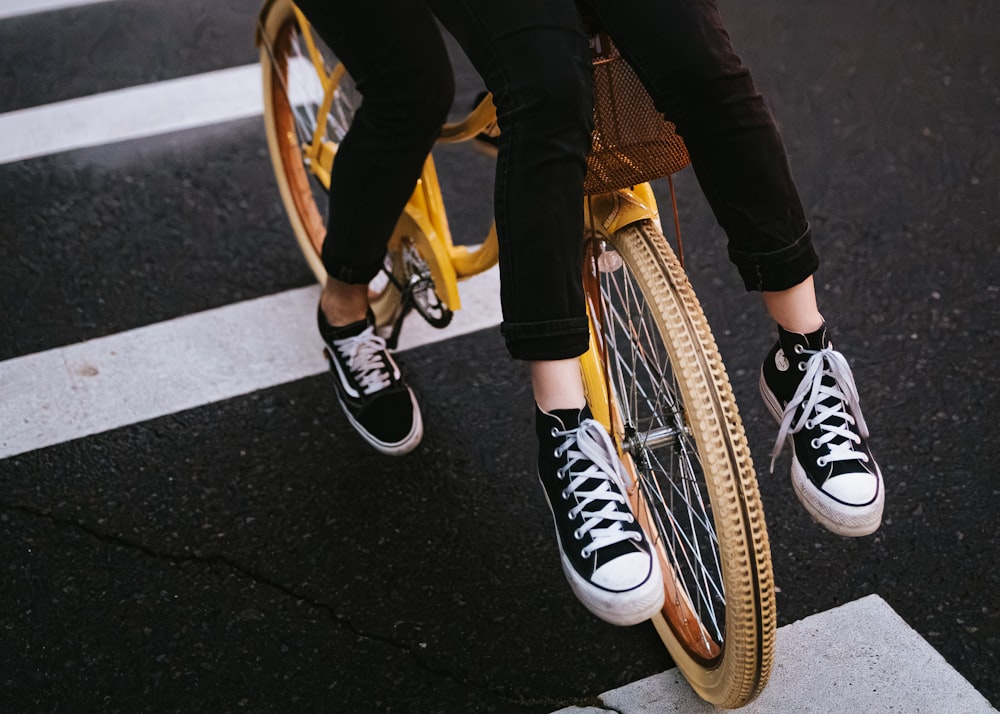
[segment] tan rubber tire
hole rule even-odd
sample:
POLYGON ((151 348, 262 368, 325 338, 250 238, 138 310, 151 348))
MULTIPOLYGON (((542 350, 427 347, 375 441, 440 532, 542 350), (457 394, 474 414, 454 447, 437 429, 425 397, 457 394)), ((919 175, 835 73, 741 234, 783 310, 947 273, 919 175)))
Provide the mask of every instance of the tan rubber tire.
MULTIPOLYGON (((707 618, 678 585, 678 573, 688 566, 672 555, 664 516, 652 516, 663 509, 655 492, 672 494, 671 475, 661 454, 634 452, 626 460, 635 479, 641 477, 649 482, 635 491, 633 505, 659 548, 665 575, 666 605, 654 624, 679 669, 700 696, 718 707, 735 708, 751 702, 764 688, 772 666, 776 623, 773 579, 766 526, 750 452, 727 374, 706 318, 683 269, 655 222, 646 220, 627 226, 609 239, 621 258, 637 302, 647 305, 647 321, 654 324, 645 339, 662 344, 643 346, 644 354, 662 354, 670 364, 659 366, 674 376, 669 382, 679 405, 685 436, 671 450, 694 449, 701 467, 697 487, 711 505, 705 511, 713 522, 718 544, 711 555, 719 560, 713 565, 725 594, 722 635, 705 637, 707 629, 691 621, 707 618)), ((630 348, 618 339, 619 348, 609 349, 603 367, 612 372, 619 356, 635 365, 635 355, 620 355, 620 350, 630 348)), ((613 408, 629 414, 628 375, 624 387, 610 390, 613 395, 625 391, 625 398, 612 396, 613 408)), ((622 419, 614 436, 620 445, 627 436, 622 419)), ((588 298, 593 298, 596 282, 585 282, 588 298)), ((610 318, 606 301, 604 319, 610 318)), ((609 385, 617 378, 609 374, 609 385)))
POLYGON ((285 89, 286 51, 291 33, 298 30, 292 3, 287 0, 275 0, 265 9, 260 26, 260 58, 262 71, 265 127, 270 155, 278 188, 295 236, 311 270, 322 285, 326 280, 326 272, 321 261, 321 249, 326 233, 325 218, 316 203, 317 180, 311 177, 304 164, 300 141, 296 134, 294 118, 285 89))

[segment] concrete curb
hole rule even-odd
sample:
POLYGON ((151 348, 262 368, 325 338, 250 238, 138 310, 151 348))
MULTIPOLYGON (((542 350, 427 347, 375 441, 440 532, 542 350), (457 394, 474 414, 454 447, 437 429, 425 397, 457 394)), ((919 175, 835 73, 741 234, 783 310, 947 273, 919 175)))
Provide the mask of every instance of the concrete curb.
MULTIPOLYGON (((880 597, 873 595, 809 617, 779 629, 775 664, 768 686, 759 698, 740 711, 755 714, 782 712, 829 714, 834 712, 876 714, 887 712, 913 714, 977 714, 998 711, 880 597)), ((603 707, 567 707, 553 714, 606 714, 609 709, 624 714, 643 714, 681 712, 688 714, 718 711, 695 695, 677 669, 673 669, 599 695, 603 707)))

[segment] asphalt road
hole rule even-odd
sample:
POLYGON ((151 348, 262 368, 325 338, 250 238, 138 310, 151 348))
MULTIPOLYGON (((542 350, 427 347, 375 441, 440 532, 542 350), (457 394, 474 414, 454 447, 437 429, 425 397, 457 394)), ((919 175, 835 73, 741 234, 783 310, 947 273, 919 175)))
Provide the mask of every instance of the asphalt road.
MULTIPOLYGON (((533 474, 531 399, 521 366, 509 360, 495 327, 401 354, 429 426, 421 448, 401 460, 368 451, 340 414, 323 374, 0 460, 0 712, 309 711, 350 712, 548 712, 672 666, 650 626, 614 629, 585 614, 562 580, 543 496, 533 474)), ((876 592, 995 705, 1000 707, 999 441, 992 432, 1000 405, 1000 54, 995 47, 1000 7, 987 0, 765 0, 752 4, 723 1, 729 29, 780 123, 824 263, 817 277, 822 308, 855 372, 887 484, 886 523, 875 536, 854 541, 833 536, 812 523, 791 495, 784 458, 773 476, 766 471, 775 428, 756 394, 756 370, 773 337, 756 298, 743 293, 719 232, 688 171, 678 177, 688 265, 734 382, 758 468, 771 539, 781 625, 876 592)), ((4 370, 16 358, 311 284, 290 234, 270 171, 261 119, 253 117, 197 129, 0 164, 0 397, 11 398, 4 370)), ((255 1, 116 0, 0 20, 0 113, 252 63, 255 1)), ((463 147, 438 154, 455 233, 475 242, 489 223, 490 163, 463 147)), ((475 78, 458 58, 463 97, 475 93, 475 78)))

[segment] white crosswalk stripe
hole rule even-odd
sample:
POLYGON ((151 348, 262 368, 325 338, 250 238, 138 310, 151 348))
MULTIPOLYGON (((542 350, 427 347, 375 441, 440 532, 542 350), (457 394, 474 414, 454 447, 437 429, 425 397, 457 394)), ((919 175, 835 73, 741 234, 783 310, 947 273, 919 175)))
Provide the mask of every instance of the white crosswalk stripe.
MULTIPOLYGON (((264 389, 326 371, 315 324, 318 286, 284 292, 89 341, 0 362, 0 459, 10 456, 264 389)), ((494 269, 462 283, 463 307, 445 330, 431 328, 416 313, 409 317, 400 334, 400 351, 496 325, 500 320, 498 303, 499 273, 494 269)))
MULTIPOLYGON (((112 1, 112 0, 3 0, 0 4, 0 20, 13 17, 57 10, 112 1)), ((125 0, 113 0, 121 3, 125 0)))
POLYGON ((176 79, 0 114, 0 165, 50 154, 188 129, 260 115, 262 110, 260 65, 254 64, 176 79))

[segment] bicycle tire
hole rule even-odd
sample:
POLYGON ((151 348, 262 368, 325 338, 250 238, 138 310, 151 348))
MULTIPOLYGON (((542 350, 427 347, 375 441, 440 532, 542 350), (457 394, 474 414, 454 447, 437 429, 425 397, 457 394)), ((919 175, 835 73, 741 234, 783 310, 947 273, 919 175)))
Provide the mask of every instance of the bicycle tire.
POLYGON ((630 492, 633 508, 657 547, 663 567, 666 604, 653 623, 674 661, 695 691, 704 699, 722 708, 743 707, 763 690, 772 667, 776 621, 773 578, 767 532, 751 456, 732 390, 711 330, 687 276, 656 223, 648 219, 627 226, 614 235, 589 241, 584 280, 605 389, 587 391, 593 412, 608 414, 611 430, 634 481, 630 492))
MULTIPOLYGON (((288 0, 273 0, 264 9, 259 27, 260 58, 262 70, 265 129, 274 173, 284 207, 300 249, 310 269, 320 284, 325 284, 327 276, 322 260, 322 246, 326 236, 329 178, 322 169, 318 174, 310 170, 304 150, 319 122, 323 94, 322 81, 314 64, 309 59, 306 32, 326 62, 324 70, 328 76, 339 63, 335 55, 309 26, 296 15, 293 3, 288 0)), ((335 84, 333 107, 325 119, 324 143, 331 158, 347 128, 360 97, 353 95, 353 84, 344 73, 335 84)), ((383 279, 374 281, 369 290, 370 306, 380 327, 390 326, 401 313, 402 295, 391 282, 383 279)), ((402 256, 402 244, 406 238, 399 238, 400 250, 390 250, 387 268, 400 284, 406 284, 410 277, 402 256)), ((435 326, 445 326, 450 319, 433 313, 433 300, 416 295, 415 303, 422 315, 435 326)), ((418 246, 421 240, 413 238, 413 243, 418 246)))
MULTIPOLYGON (((329 187, 312 174, 306 165, 302 147, 304 139, 302 127, 297 127, 291 94, 296 83, 306 88, 310 81, 317 80, 315 70, 307 60, 295 62, 289 60, 302 52, 301 31, 291 2, 279 0, 270 4, 262 18, 259 30, 260 58, 262 69, 265 126, 271 160, 282 201, 300 248, 310 268, 320 283, 325 283, 327 275, 321 260, 322 245, 326 235, 325 194, 329 187)), ((316 121, 318 106, 315 95, 305 100, 300 116, 301 121, 316 121)))

